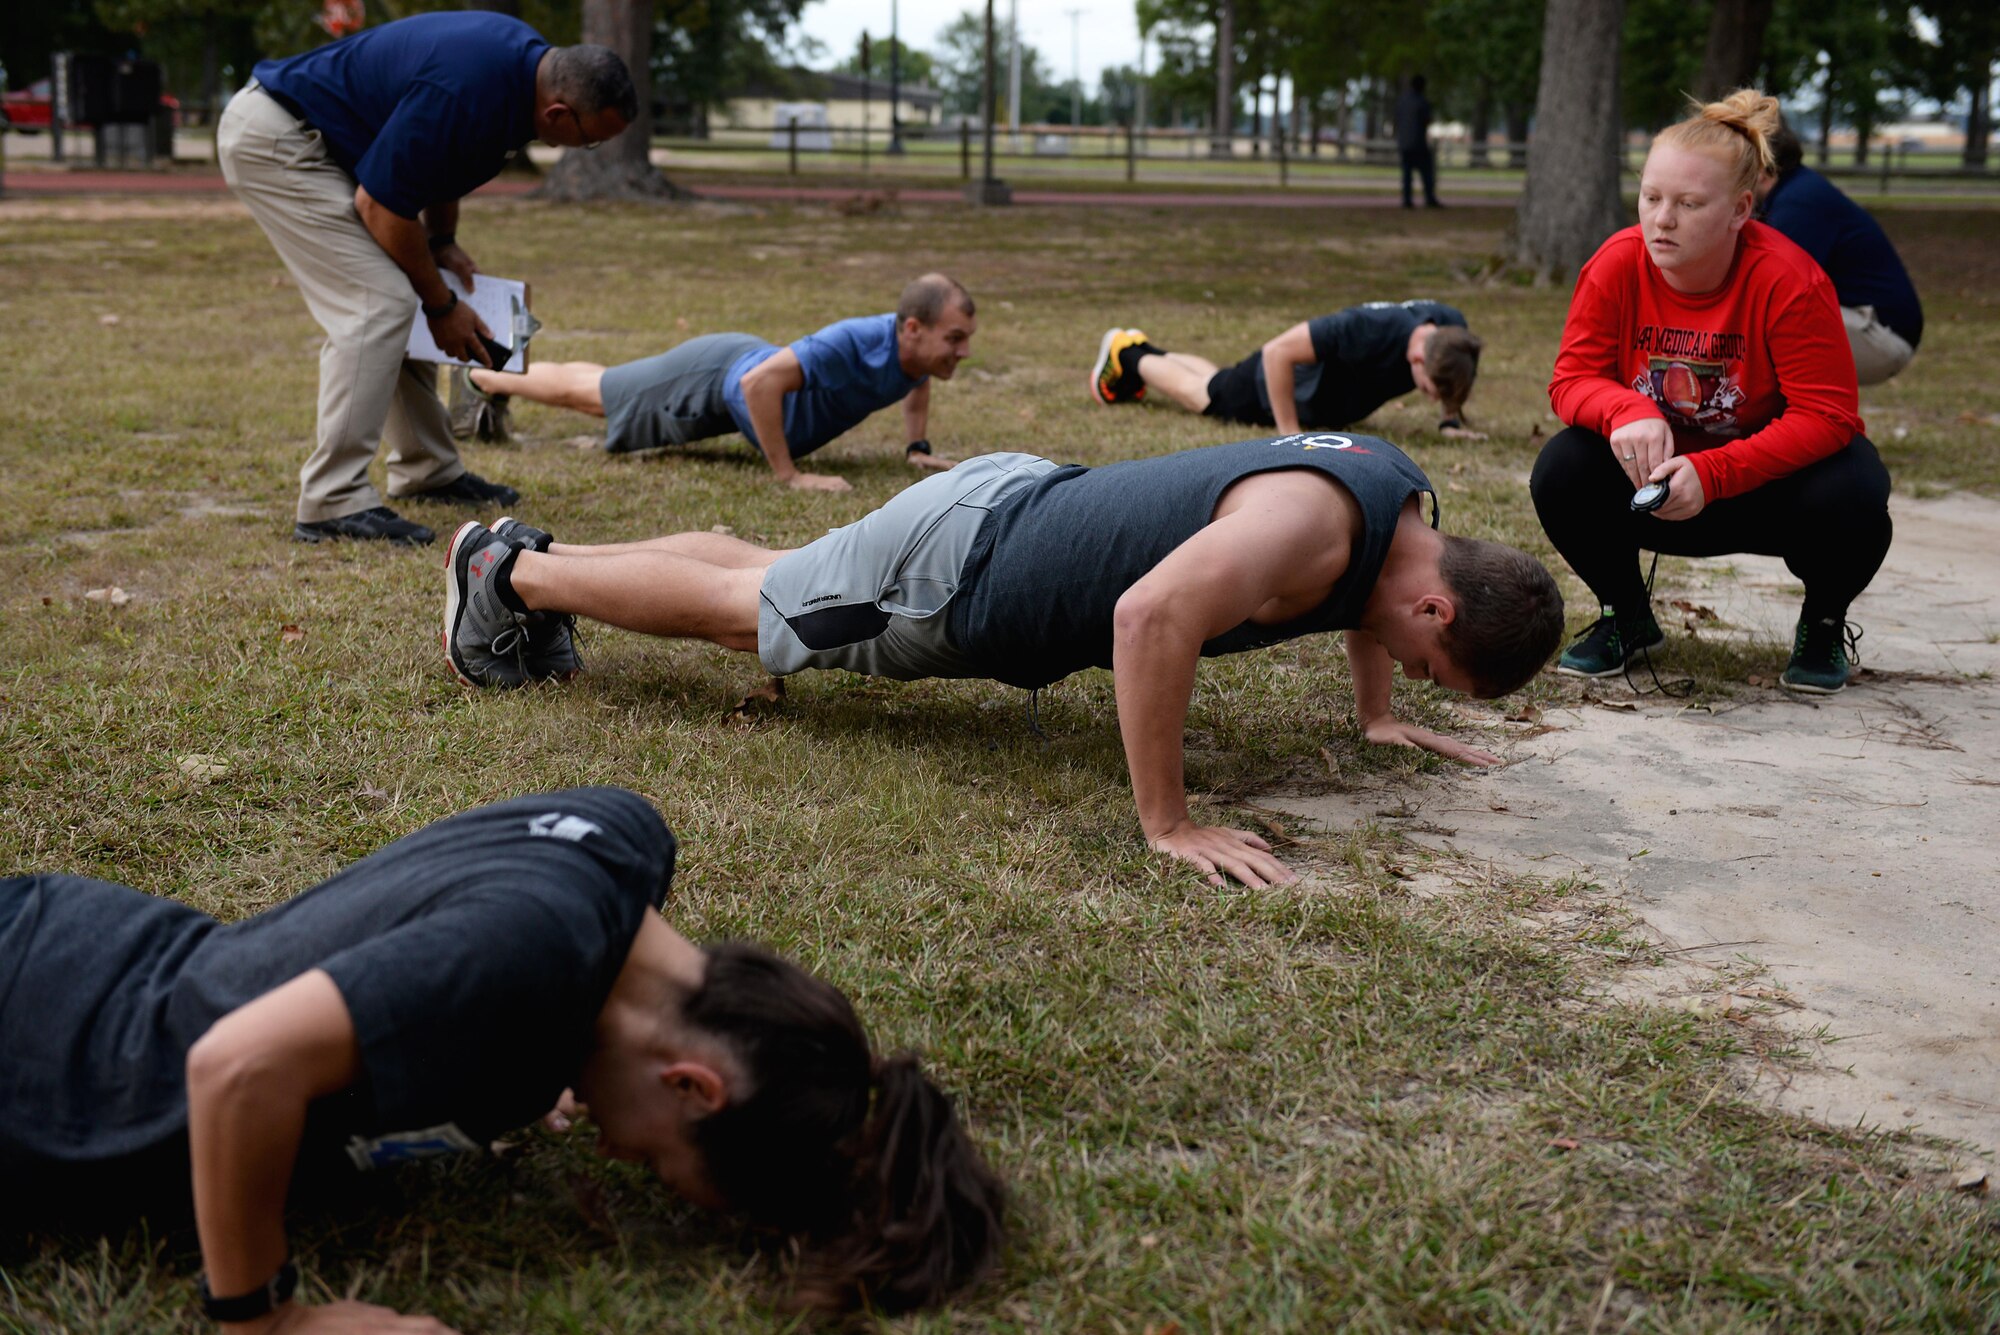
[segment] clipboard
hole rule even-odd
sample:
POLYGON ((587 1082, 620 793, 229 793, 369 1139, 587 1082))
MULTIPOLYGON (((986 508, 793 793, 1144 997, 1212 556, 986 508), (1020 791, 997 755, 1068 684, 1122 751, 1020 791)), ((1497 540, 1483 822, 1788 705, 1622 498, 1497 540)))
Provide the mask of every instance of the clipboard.
MULTIPOLYGON (((478 314, 495 337, 486 344, 494 369, 521 373, 528 365, 527 350, 530 337, 541 325, 531 313, 531 291, 528 283, 481 273, 476 278, 475 291, 468 293, 454 272, 440 272, 447 287, 478 314)), ((405 355, 412 360, 462 366, 480 366, 478 361, 446 356, 432 338, 427 321, 420 307, 413 318, 405 355)))

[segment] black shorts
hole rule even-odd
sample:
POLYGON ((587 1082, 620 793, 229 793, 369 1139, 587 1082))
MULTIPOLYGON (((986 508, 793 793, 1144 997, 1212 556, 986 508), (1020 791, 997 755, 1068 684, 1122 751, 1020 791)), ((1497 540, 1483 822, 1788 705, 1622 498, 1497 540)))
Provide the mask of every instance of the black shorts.
POLYGON ((1259 390, 1262 352, 1260 348, 1235 365, 1219 369, 1208 381, 1209 403, 1203 415, 1224 420, 1254 425, 1275 426, 1275 418, 1259 390))

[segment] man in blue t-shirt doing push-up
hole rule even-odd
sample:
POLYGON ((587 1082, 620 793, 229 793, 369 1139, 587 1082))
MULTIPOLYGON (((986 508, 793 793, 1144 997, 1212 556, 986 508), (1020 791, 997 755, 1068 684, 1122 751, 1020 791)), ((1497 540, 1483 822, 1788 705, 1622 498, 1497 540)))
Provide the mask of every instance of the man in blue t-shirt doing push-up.
POLYGON ((1397 721, 1390 712, 1392 670, 1485 698, 1512 692, 1538 672, 1562 637, 1562 599, 1550 574, 1529 555, 1499 544, 1437 532, 1434 488, 1396 446, 1369 436, 1321 433, 1252 440, 1086 469, 1016 452, 977 456, 911 486, 874 512, 795 551, 773 551, 712 531, 595 547, 569 544, 513 519, 459 529, 447 560, 443 642, 453 671, 469 686, 520 686, 577 672, 572 616, 655 635, 700 639, 757 655, 774 676, 820 667, 892 678, 981 677, 1035 690, 1087 667, 1110 668, 1137 812, 1152 848, 1255 887, 1295 879, 1259 837, 1193 821, 1183 777, 1183 735, 1199 659, 1344 629, 1360 728, 1370 742, 1420 747, 1472 765, 1499 764, 1497 757, 1453 738, 1397 721))
POLYGON ((520 374, 477 369, 454 371, 454 396, 465 390, 489 398, 516 397, 606 418, 605 448, 613 453, 673 446, 738 432, 762 451, 777 481, 796 489, 846 491, 850 485, 840 477, 802 472, 794 463, 885 407, 903 404, 907 461, 921 470, 945 470, 952 462, 933 453, 927 438, 931 378, 949 380, 967 355, 976 326, 974 302, 961 285, 946 275, 931 272, 908 283, 894 312, 841 320, 782 348, 750 334, 722 333, 699 336, 656 356, 609 368, 584 362, 539 364, 520 374))
POLYGON ((395 515, 369 481, 367 468, 386 441, 389 495, 468 504, 510 504, 519 494, 467 472, 453 440, 432 365, 405 358, 410 327, 420 306, 439 349, 449 356, 488 361, 479 336, 492 333, 441 277, 448 271, 471 293, 478 267, 456 238, 460 198, 496 176, 532 138, 559 147, 589 149, 618 134, 638 115, 635 87, 621 57, 601 46, 552 47, 518 18, 482 12, 425 14, 381 25, 289 59, 261 61, 218 123, 218 155, 226 180, 272 243, 327 338, 321 351, 316 446, 303 467, 294 535, 298 540, 375 539, 416 546, 433 541, 431 530, 395 515))

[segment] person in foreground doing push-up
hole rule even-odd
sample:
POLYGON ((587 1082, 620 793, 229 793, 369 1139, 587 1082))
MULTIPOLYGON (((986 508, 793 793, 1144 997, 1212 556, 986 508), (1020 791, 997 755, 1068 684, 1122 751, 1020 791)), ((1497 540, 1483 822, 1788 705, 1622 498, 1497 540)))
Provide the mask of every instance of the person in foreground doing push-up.
POLYGON ((599 787, 520 798, 465 812, 411 835, 292 900, 236 924, 122 886, 54 874, 0 880, 0 1182, 0 1215, 44 1225, 78 1199, 112 1203, 118 1215, 186 1212, 191 1183, 207 1313, 231 1332, 443 1331, 438 1323, 352 1302, 299 1304, 285 1226, 286 1200, 349 1172, 452 1151, 472 1151, 538 1118, 590 1117, 604 1153, 642 1164, 678 1194, 802 1241, 795 1299, 807 1307, 901 1309, 935 1302, 989 1270, 1002 1240, 1002 1192, 941 1094, 908 1054, 878 1059, 846 998, 835 988, 755 945, 689 943, 654 911, 670 885, 676 844, 650 803, 627 791, 599 787))

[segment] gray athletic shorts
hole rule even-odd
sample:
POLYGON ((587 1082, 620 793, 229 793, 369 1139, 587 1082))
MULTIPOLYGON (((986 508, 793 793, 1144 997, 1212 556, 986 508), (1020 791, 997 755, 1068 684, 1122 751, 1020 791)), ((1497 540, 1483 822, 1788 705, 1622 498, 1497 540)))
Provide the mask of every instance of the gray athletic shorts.
POLYGON ((600 394, 607 423, 606 450, 615 453, 675 446, 735 432, 739 429, 723 398, 724 379, 729 368, 746 353, 770 344, 746 333, 722 333, 696 337, 664 353, 607 369, 600 379, 600 394))
POLYGON ((980 526, 1003 498, 1059 466, 1026 453, 996 453, 971 458, 908 487, 880 509, 778 560, 768 568, 762 584, 758 642, 760 659, 768 672, 781 677, 807 668, 840 669, 904 680, 982 675, 947 641, 945 613, 980 526))

